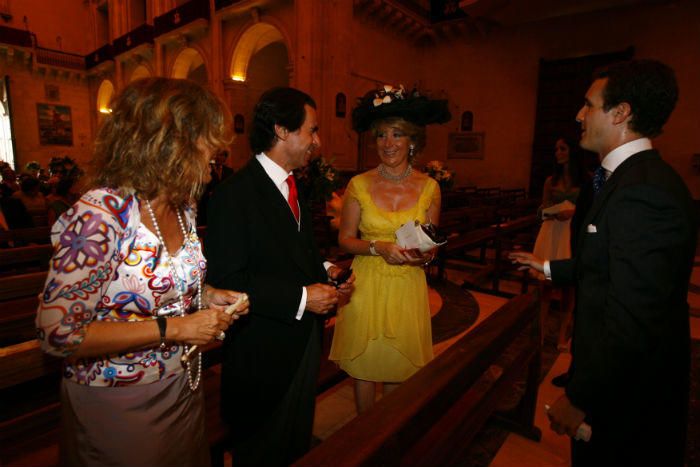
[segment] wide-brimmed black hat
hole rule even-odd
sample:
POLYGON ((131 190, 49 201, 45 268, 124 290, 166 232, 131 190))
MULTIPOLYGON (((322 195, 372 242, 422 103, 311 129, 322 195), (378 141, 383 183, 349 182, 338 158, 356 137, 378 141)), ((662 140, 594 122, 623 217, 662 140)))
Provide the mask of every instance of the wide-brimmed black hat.
POLYGON ((396 88, 386 85, 383 89, 370 91, 361 99, 352 113, 352 119, 353 129, 359 133, 368 130, 375 120, 393 117, 399 117, 420 126, 424 126, 434 123, 444 123, 452 119, 446 100, 431 100, 415 91, 408 93, 402 87, 396 88))

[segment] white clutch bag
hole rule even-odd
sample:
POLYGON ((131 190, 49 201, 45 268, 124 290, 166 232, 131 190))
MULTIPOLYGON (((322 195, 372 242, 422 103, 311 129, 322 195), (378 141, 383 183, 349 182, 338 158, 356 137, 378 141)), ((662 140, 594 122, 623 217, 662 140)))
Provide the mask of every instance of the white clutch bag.
POLYGON ((420 224, 417 220, 407 222, 396 231, 397 244, 403 248, 408 249, 417 249, 421 252, 424 253, 447 243, 446 238, 438 233, 433 224, 420 224))

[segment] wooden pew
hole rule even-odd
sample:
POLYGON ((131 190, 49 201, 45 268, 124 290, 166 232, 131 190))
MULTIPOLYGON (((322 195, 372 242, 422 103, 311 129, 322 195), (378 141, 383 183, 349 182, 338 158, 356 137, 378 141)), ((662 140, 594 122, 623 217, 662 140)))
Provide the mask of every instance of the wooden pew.
MULTIPOLYGON (((507 272, 517 269, 506 256, 509 251, 514 249, 515 245, 519 248, 525 245, 534 244, 534 237, 539 224, 539 219, 536 214, 531 214, 526 216, 514 217, 510 216, 510 220, 499 224, 495 242, 494 261, 494 265, 492 275, 492 292, 500 293, 500 281, 507 272)), ((528 271, 520 271, 521 289, 521 293, 526 293, 530 279, 528 271)))
MULTIPOLYGON (((44 354, 40 349, 38 341, 34 340, 13 346, 0 349, 0 374, 4 376, 0 381, 0 398, 7 409, 0 412, 0 437, 3 441, 0 446, 0 465, 15 466, 34 465, 51 466, 58 465, 58 449, 60 412, 59 393, 62 363, 61 359, 44 354)), ((219 414, 220 406, 220 380, 221 342, 215 342, 204 347, 203 380, 205 395, 206 430, 212 459, 212 466, 223 467, 224 454, 231 444, 228 426, 223 422, 219 414)), ((327 359, 333 329, 327 328, 324 333, 324 359, 318 383, 318 391, 322 392, 344 378, 345 374, 327 359)), ((348 266, 341 261, 340 266, 348 266)))
MULTIPOLYGON (((3 441, 0 451, 0 465, 34 465, 53 466, 58 465, 58 452, 60 413, 59 391, 61 378, 61 359, 46 355, 39 348, 37 340, 0 349, 0 374, 4 375, 0 380, 0 397, 7 408, 0 416, 0 437, 3 441)), ((203 377, 206 405, 206 430, 212 455, 212 465, 223 466, 223 455, 228 445, 228 428, 219 416, 221 343, 217 342, 204 347, 203 377)))
POLYGON ((25 245, 35 243, 45 244, 50 242, 50 229, 47 225, 42 227, 37 227, 18 229, 4 230, 0 230, 0 246, 10 245, 15 246, 25 245))
POLYGON ((42 271, 3 277, 0 277, 0 348, 36 338, 34 320, 38 303, 38 296, 42 290, 46 279, 47 271, 42 271))
POLYGON ((495 414, 506 427, 533 440, 540 440, 540 430, 533 425, 540 369, 540 345, 538 307, 536 297, 531 294, 515 297, 390 394, 379 401, 372 409, 357 417, 327 439, 294 464, 299 467, 380 465, 397 466, 453 465, 460 462, 470 442, 489 418, 495 414), (518 404, 506 413, 496 414, 499 404, 518 379, 525 376, 526 388, 518 404))
POLYGON ((11 248, 0 248, 0 274, 28 272, 32 269, 37 270, 44 270, 48 269, 48 263, 53 251, 52 246, 48 244, 35 245, 11 248))

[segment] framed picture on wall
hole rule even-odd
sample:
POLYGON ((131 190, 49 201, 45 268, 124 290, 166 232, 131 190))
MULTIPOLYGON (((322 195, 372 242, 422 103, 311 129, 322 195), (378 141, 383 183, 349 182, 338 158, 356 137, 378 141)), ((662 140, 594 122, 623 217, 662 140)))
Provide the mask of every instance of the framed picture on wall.
POLYGON ((41 145, 50 145, 73 146, 73 140, 71 110, 69 106, 58 105, 41 103, 37 103, 37 112, 39 135, 39 141, 41 145))
POLYGON ((484 159, 484 144, 485 132, 451 132, 448 137, 448 148, 447 159, 484 159))

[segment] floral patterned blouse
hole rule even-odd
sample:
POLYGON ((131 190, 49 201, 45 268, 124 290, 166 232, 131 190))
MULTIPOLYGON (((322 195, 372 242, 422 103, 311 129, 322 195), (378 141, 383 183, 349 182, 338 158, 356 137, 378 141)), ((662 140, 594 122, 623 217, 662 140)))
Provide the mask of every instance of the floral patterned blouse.
MULTIPOLYGON (((178 296, 170 269, 163 260, 163 248, 157 236, 141 223, 139 197, 135 194, 109 189, 94 189, 82 196, 80 200, 61 216, 53 226, 51 235, 54 251, 45 287, 41 296, 36 321, 38 336, 43 350, 57 356, 70 356, 84 339, 87 325, 94 320, 107 321, 138 321, 153 320, 157 315, 166 316, 179 315, 180 308, 178 296)), ((117 386, 147 384, 171 377, 183 371, 180 359, 184 348, 179 344, 171 344, 165 351, 155 348, 64 362, 64 377, 76 383, 93 386, 117 386)), ((181 277, 186 277, 185 305, 189 311, 197 286, 197 276, 201 271, 203 284, 206 265, 196 233, 193 209, 185 209, 185 220, 189 233, 183 245, 174 256, 174 263, 181 277)))

